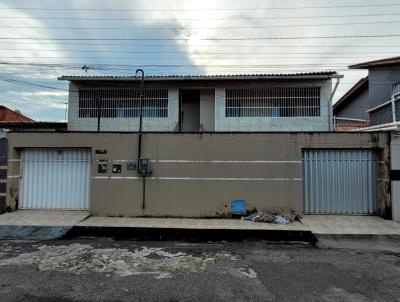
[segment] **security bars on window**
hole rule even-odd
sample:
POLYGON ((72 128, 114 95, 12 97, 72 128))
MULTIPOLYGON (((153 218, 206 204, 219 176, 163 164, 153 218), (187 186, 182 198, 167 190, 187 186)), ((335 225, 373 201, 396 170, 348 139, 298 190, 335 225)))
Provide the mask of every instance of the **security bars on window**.
MULTIPOLYGON (((140 114, 140 89, 111 89, 107 90, 79 90, 79 118, 97 118, 98 114, 98 103, 100 100, 101 114, 101 118, 137 118, 140 114)), ((144 92, 143 117, 148 118, 161 118, 168 117, 168 89, 145 89, 144 92)))
POLYGON ((295 88, 274 88, 252 89, 226 89, 226 117, 311 117, 320 116, 320 87, 311 87, 295 88))

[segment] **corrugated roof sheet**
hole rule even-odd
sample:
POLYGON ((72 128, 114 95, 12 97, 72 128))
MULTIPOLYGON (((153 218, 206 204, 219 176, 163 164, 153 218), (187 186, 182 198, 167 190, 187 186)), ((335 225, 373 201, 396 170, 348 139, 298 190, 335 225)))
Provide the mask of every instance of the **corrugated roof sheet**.
MULTIPOLYGON (((218 75, 152 75, 144 77, 147 80, 247 80, 276 79, 287 79, 291 78, 298 79, 316 79, 325 78, 327 79, 340 76, 334 71, 323 71, 319 72, 295 73, 269 74, 242 74, 222 75, 224 74, 218 75)), ((136 81, 140 79, 140 77, 130 76, 63 76, 58 78, 59 80, 80 81, 97 80, 102 81, 107 80, 116 81, 120 80, 125 81, 136 81)))
POLYGON ((400 64, 400 56, 396 57, 394 57, 377 60, 367 62, 351 65, 348 67, 351 69, 363 69, 372 67, 383 66, 396 65, 400 64))

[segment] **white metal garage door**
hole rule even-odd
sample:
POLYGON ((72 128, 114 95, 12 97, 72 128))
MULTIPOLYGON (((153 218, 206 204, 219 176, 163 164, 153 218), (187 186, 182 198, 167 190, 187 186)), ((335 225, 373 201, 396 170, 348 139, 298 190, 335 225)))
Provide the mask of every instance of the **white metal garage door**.
POLYGON ((21 159, 21 174, 22 178, 20 194, 20 204, 19 208, 24 209, 89 209, 90 175, 90 151, 83 149, 42 149, 28 149, 22 150, 21 159))
POLYGON ((304 213, 339 214, 371 214, 375 213, 376 197, 376 160, 373 150, 308 150, 304 152, 303 162, 304 172, 304 213))

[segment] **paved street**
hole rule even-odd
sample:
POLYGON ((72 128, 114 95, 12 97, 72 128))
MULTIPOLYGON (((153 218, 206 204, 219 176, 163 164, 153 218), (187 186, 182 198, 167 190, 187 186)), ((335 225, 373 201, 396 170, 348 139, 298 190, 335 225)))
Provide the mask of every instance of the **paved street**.
POLYGON ((81 239, 66 241, 0 241, 0 301, 7 301, 400 301, 400 254, 381 252, 350 250, 322 250, 309 245, 295 244, 271 244, 260 242, 193 244, 177 242, 145 242, 81 239))

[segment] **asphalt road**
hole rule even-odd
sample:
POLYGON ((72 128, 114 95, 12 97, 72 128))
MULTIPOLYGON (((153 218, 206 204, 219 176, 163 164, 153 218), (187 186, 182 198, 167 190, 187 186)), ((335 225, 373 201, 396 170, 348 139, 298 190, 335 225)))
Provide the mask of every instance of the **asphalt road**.
POLYGON ((56 241, 0 241, 0 301, 183 301, 400 301, 400 254, 386 252, 334 249, 319 249, 310 245, 292 244, 270 244, 262 242, 214 243, 147 242, 77 239, 56 241))

